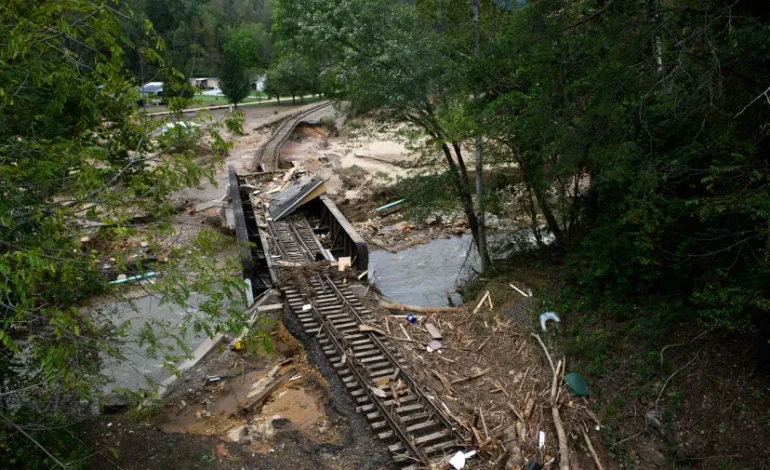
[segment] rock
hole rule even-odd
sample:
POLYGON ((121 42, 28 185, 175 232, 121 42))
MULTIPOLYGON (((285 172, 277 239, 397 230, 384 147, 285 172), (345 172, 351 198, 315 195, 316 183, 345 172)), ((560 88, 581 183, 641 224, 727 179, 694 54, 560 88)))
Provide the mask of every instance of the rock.
POLYGON ((349 287, 351 291, 355 296, 359 298, 363 298, 366 293, 368 289, 368 288, 362 285, 358 284, 353 284, 349 286, 349 287))
POLYGON ((227 432, 228 438, 234 442, 240 442, 245 439, 248 435, 248 427, 245 425, 243 425, 232 429, 227 432))
POLYGON ((117 393, 113 392, 106 397, 105 402, 103 406, 103 414, 121 414, 126 412, 129 408, 129 397, 125 394, 117 393))
POLYGON ((123 280, 127 279, 127 275, 125 274, 120 274, 117 276, 117 280, 123 280))
POLYGON ((424 221, 425 224, 429 226, 434 225, 441 222, 441 217, 439 216, 428 216, 424 221))
POLYGON ((144 241, 140 243, 140 246, 143 248, 145 248, 149 246, 149 242, 144 241))
POLYGON ((666 460, 665 456, 656 449, 649 445, 645 445, 636 451, 640 459, 655 466, 660 467, 664 467, 666 464, 666 460))
POLYGON ((492 227, 492 228, 496 227, 500 225, 500 219, 496 215, 488 213, 486 213, 485 216, 485 223, 487 227, 492 227))
POLYGON ((207 411, 197 411, 196 414, 196 418, 199 419, 204 419, 209 418, 211 417, 211 413, 207 411))
POLYGON ((89 243, 91 240, 91 238, 87 236, 85 236, 80 238, 80 242, 86 244, 84 243, 89 243))

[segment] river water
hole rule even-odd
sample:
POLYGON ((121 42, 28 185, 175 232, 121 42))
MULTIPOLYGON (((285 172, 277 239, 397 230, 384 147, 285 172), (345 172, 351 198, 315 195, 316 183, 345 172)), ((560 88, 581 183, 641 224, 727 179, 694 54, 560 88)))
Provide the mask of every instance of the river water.
MULTIPOLYGON (((103 373, 112 381, 104 387, 107 393, 120 388, 125 388, 136 391, 142 388, 153 388, 155 384, 169 376, 169 370, 164 367, 164 351, 159 351, 156 357, 147 357, 148 345, 140 342, 142 326, 151 321, 153 332, 160 336, 163 329, 173 330, 185 323, 185 316, 202 314, 195 308, 202 300, 201 296, 193 294, 186 309, 179 306, 160 302, 157 297, 149 295, 128 301, 119 301, 105 304, 100 307, 104 315, 108 315, 114 324, 119 325, 127 322, 126 336, 121 349, 126 361, 121 361, 105 358, 103 373)), ((178 337, 186 346, 193 350, 203 341, 203 333, 197 334, 190 329, 178 337)), ((163 346, 175 348, 172 354, 180 355, 184 353, 176 346, 174 338, 166 338, 159 341, 163 346)))
POLYGON ((384 295, 400 303, 423 306, 447 306, 447 293, 451 294, 454 304, 461 304, 461 298, 455 291, 457 284, 464 280, 460 269, 466 270, 471 266, 476 267, 478 262, 475 250, 470 250, 470 254, 466 260, 472 240, 472 236, 464 235, 437 239, 422 245, 418 245, 396 253, 380 250, 369 252, 369 265, 370 279, 377 285, 384 295))

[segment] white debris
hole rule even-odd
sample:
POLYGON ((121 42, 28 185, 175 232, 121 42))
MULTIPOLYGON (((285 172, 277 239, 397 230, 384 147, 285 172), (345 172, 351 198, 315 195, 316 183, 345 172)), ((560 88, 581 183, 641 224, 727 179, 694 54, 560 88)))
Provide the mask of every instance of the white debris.
POLYGON ((540 315, 540 322, 542 330, 546 331, 546 322, 550 320, 556 322, 560 322, 560 318, 559 317, 556 313, 552 312, 546 312, 540 315))

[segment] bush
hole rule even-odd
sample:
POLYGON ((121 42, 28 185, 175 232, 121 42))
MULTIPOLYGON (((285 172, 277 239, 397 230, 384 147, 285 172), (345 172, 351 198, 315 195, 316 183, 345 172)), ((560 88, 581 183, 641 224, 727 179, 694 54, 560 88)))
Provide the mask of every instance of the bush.
POLYGON ((321 126, 326 130, 329 137, 334 137, 339 136, 339 130, 333 117, 324 117, 320 119, 321 126))

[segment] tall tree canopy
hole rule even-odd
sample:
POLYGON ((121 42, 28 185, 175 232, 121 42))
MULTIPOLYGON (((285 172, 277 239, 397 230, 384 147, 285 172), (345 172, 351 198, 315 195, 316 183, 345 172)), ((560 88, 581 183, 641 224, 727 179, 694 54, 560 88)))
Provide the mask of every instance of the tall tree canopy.
POLYGON ((759 0, 565 1, 479 2, 479 52, 474 54, 472 1, 428 0, 411 3, 370 0, 345 0, 332 4, 319 0, 275 1, 275 29, 284 42, 303 54, 322 59, 336 91, 356 114, 375 110, 376 118, 408 123, 421 130, 444 155, 455 193, 473 228, 475 223, 462 149, 472 146, 472 137, 480 134, 491 163, 512 164, 516 171, 503 173, 515 190, 508 196, 521 204, 542 246, 546 231, 555 237, 557 247, 567 255, 566 274, 594 298, 649 299, 651 295, 675 298, 705 322, 741 329, 767 328, 770 305, 770 213, 767 78, 770 44, 770 16, 759 0))

